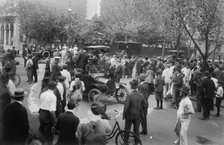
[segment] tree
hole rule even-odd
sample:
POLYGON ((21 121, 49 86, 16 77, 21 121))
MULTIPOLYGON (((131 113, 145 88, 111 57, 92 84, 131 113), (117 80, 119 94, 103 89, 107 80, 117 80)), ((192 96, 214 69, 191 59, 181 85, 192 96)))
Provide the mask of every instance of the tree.
POLYGON ((223 26, 223 0, 169 0, 166 5, 170 8, 172 15, 174 15, 178 23, 178 25, 182 26, 186 33, 194 44, 196 49, 197 49, 203 60, 203 67, 206 68, 207 64, 207 60, 210 55, 218 48, 218 46, 220 39, 221 31, 220 31, 223 26), (215 48, 211 50, 209 46, 209 42, 210 40, 214 40, 216 44, 215 48), (205 44, 204 48, 200 47, 198 43, 199 41, 204 42, 205 42, 205 44))
POLYGON ((111 34, 113 40, 114 39, 119 35, 123 36, 123 40, 127 41, 129 37, 133 40, 138 40, 146 42, 148 42, 145 38, 149 38, 152 40, 161 36, 155 13, 155 7, 157 6, 157 2, 153 0, 140 0, 136 1, 132 0, 103 0, 101 6, 102 4, 101 18, 103 21, 106 27, 108 34, 111 34), (150 32, 154 32, 151 35, 150 32), (140 36, 144 35, 144 37, 140 36), (147 32, 149 33, 144 33, 147 32))

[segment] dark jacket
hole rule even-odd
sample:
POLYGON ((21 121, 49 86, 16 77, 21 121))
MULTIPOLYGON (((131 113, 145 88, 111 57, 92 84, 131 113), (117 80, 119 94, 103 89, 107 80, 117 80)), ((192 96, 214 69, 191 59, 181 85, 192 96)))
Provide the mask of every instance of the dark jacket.
POLYGON ((3 131, 3 142, 8 145, 8 144, 15 145, 13 144, 20 145, 24 145, 27 138, 29 134, 29 125, 27 112, 25 108, 20 103, 16 102, 13 103, 8 105, 5 110, 4 112, 3 121, 4 128, 3 131))
POLYGON ((80 122, 79 118, 72 113, 71 112, 61 113, 56 123, 56 130, 59 131, 59 136, 58 140, 57 145, 78 145, 78 140, 76 138, 76 134, 77 128, 80 122))
POLYGON ((156 77, 155 80, 155 92, 163 92, 163 86, 165 85, 165 81, 163 77, 159 76, 161 77, 156 77))
POLYGON ((126 119, 130 120, 139 119, 143 118, 145 114, 143 110, 148 107, 148 104, 146 100, 143 96, 143 95, 138 92, 137 90, 134 90, 130 92, 127 96, 127 98, 124 105, 123 116, 126 119))
POLYGON ((37 55, 36 55, 32 58, 33 64, 33 69, 35 70, 39 69, 38 63, 38 59, 39 60, 37 55))
POLYGON ((143 82, 139 84, 138 89, 139 93, 141 93, 144 97, 146 100, 147 101, 149 97, 150 93, 149 87, 148 83, 144 82, 143 82))
POLYGON ((216 90, 214 82, 208 77, 207 77, 203 79, 201 83, 202 94, 202 98, 210 98, 210 99, 214 97, 215 97, 215 92, 216 90))

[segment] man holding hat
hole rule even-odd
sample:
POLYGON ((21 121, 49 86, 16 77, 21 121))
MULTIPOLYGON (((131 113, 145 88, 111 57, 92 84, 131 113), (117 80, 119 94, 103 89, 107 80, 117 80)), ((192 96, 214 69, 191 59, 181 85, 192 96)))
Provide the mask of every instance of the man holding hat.
POLYGON ((4 128, 3 131, 3 144, 12 145, 24 145, 27 138, 29 134, 29 125, 27 112, 25 108, 25 107, 22 106, 22 102, 26 93, 25 94, 24 89, 20 88, 16 88, 18 89, 15 89, 14 94, 12 97, 13 101, 13 103, 9 104, 6 108, 4 112, 3 121, 4 128))
POLYGON ((188 145, 187 140, 187 133, 189 124, 191 119, 191 115, 195 114, 194 113, 194 111, 192 103, 189 97, 188 96, 189 92, 189 88, 185 85, 183 85, 183 86, 180 90, 180 94, 182 98, 180 102, 179 107, 177 113, 177 122, 175 128, 175 132, 178 138, 174 143, 180 145, 188 145))
MULTIPOLYGON (((150 92, 149 87, 147 82, 145 82, 146 76, 145 74, 141 73, 139 76, 139 82, 138 89, 139 93, 141 93, 144 97, 148 105, 148 99, 150 95, 150 92)), ((144 111, 144 115, 142 119, 141 120, 142 130, 141 134, 145 134, 146 136, 147 132, 147 113, 148 107, 146 108, 144 108, 143 113, 144 111)))
MULTIPOLYGON (((148 104, 146 100, 142 94, 141 94, 137 91, 138 85, 138 81, 134 79, 134 80, 130 82, 131 89, 130 93, 128 93, 126 101, 124 105, 123 114, 123 119, 125 119, 125 129, 123 130, 130 130, 132 125, 133 125, 133 131, 139 138, 139 127, 141 119, 144 118, 145 115, 143 111, 141 110, 146 110, 144 109, 148 107, 148 104)), ((129 134, 125 134, 124 137, 124 143, 125 145, 128 144, 129 134)), ((135 139, 135 143, 138 144, 138 140, 135 139)))
POLYGON ((48 90, 44 92, 40 95, 40 104, 39 117, 40 125, 39 130, 40 134, 44 137, 49 144, 51 144, 53 139, 52 127, 54 126, 55 122, 55 113, 56 109, 57 99, 54 93, 54 89, 56 88, 57 84, 56 82, 52 81, 51 80, 48 84, 48 90))

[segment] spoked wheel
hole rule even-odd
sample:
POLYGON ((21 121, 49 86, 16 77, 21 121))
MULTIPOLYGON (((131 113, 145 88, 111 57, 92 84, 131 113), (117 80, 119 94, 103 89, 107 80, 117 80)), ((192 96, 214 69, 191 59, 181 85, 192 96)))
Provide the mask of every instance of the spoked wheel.
POLYGON ((126 100, 128 92, 128 91, 125 87, 121 86, 123 87, 120 87, 117 91, 115 95, 116 95, 116 99, 118 103, 124 104, 126 100))
POLYGON ((17 74, 15 74, 15 76, 14 81, 13 81, 16 87, 18 87, 20 85, 21 81, 21 77, 17 74))
POLYGON ((130 131, 122 130, 124 131, 120 131, 116 136, 115 141, 116 145, 137 145, 135 144, 139 145, 142 145, 141 139, 134 133, 130 131), (129 139, 128 140, 126 143, 125 141, 125 137, 129 139))
POLYGON ((90 104, 93 100, 94 96, 101 93, 102 92, 98 89, 94 88, 90 90, 88 94, 88 100, 90 104))

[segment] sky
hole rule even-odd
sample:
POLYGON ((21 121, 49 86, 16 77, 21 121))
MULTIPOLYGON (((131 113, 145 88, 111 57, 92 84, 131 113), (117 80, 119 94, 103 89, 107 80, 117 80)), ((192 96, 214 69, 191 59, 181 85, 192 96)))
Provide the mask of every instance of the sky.
POLYGON ((97 14, 99 17, 100 13, 100 0, 87 0, 87 19, 90 19, 97 14))

